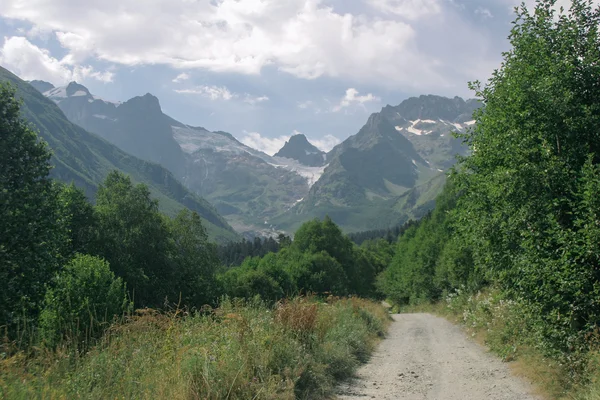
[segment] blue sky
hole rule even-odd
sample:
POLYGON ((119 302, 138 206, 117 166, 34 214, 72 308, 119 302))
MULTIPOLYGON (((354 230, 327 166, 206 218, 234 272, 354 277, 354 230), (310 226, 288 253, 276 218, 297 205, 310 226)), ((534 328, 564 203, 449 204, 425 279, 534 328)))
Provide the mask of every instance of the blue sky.
POLYGON ((229 132, 244 142, 272 154, 295 132, 302 132, 316 145, 326 150, 359 130, 369 115, 387 104, 397 104, 407 97, 423 94, 469 97, 468 80, 486 80, 501 61, 501 52, 508 49, 507 37, 513 17, 512 8, 520 1, 506 0, 144 0, 1 0, 0 5, 0 64, 25 79, 42 79, 59 86, 74 80, 87 86, 92 93, 108 100, 121 101, 149 92, 157 96, 165 113, 187 124, 229 132))

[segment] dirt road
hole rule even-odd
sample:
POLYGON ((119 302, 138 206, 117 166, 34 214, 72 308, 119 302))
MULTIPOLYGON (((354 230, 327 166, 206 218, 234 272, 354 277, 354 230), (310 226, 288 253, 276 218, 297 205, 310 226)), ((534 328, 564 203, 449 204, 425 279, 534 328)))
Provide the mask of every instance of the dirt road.
POLYGON ((357 379, 340 387, 338 393, 339 399, 399 399, 422 400, 529 400, 540 398, 530 394, 532 388, 525 382, 511 375, 507 365, 468 338, 462 330, 441 318, 426 314, 396 314, 387 337, 380 345, 370 362, 359 370, 357 379))

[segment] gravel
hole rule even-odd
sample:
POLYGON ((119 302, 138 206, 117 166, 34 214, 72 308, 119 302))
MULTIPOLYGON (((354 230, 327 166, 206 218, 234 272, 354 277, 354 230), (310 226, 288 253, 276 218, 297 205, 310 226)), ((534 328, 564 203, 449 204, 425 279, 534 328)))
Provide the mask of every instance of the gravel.
POLYGON ((441 318, 428 314, 395 314, 387 338, 382 342, 369 363, 359 369, 356 379, 341 385, 338 389, 338 399, 399 399, 422 400, 535 400, 542 399, 531 394, 533 388, 523 380, 511 375, 508 365, 468 338, 460 328, 441 318))

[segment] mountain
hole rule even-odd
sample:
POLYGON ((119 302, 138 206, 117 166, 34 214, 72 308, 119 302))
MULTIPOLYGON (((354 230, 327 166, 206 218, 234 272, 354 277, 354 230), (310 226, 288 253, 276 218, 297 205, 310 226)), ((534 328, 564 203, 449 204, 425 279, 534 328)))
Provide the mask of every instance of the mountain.
POLYGON ((311 187, 309 195, 291 209, 272 221, 279 229, 292 230, 306 219, 328 215, 347 231, 357 231, 390 227, 421 216, 433 207, 435 197, 441 190, 445 181, 445 172, 453 165, 457 154, 466 154, 467 149, 459 139, 453 137, 452 132, 465 130, 474 123, 472 119, 473 111, 481 105, 478 101, 427 95, 408 99, 397 106, 386 106, 378 113, 373 113, 358 133, 350 137, 330 151, 326 157, 327 166, 319 180, 311 187))
POLYGON ((59 108, 32 86, 0 66, 0 81, 9 83, 16 87, 17 95, 23 100, 22 113, 24 118, 34 125, 53 152, 52 162, 54 166, 51 174, 55 178, 65 182, 73 182, 84 190, 89 197, 93 198, 98 186, 111 170, 118 169, 130 175, 134 181, 147 184, 154 197, 158 199, 162 210, 172 216, 185 206, 199 213, 211 238, 218 241, 234 240, 238 237, 233 230, 207 201, 192 193, 167 170, 159 165, 141 160, 123 151, 101 138, 70 122, 59 108))
POLYGON ((248 231, 264 235, 276 233, 272 228, 271 219, 291 208, 307 195, 311 186, 323 174, 324 167, 310 167, 290 158, 273 157, 242 144, 231 135, 224 132, 212 132, 200 127, 191 127, 172 120, 174 136, 187 156, 187 171, 184 183, 195 192, 201 194, 211 201, 219 211, 238 232, 248 231))
POLYGON ((449 98, 431 95, 409 98, 396 107, 387 106, 382 109, 381 114, 401 133, 409 139, 419 154, 429 162, 432 167, 445 171, 455 163, 455 154, 465 155, 466 149, 461 140, 453 137, 452 131, 462 132, 474 123, 473 118, 473 112, 480 107, 480 102, 472 99, 466 101, 459 97, 449 98))
POLYGON ((27 82, 37 90, 43 93, 52 89, 54 89, 54 85, 48 82, 39 80, 33 80, 27 82))
POLYGON ((67 117, 71 121, 89 131, 97 134, 127 152, 139 158, 160 164, 169 170, 178 178, 182 178, 185 172, 185 159, 180 147, 173 137, 170 124, 163 116, 158 98, 148 93, 142 96, 135 97, 123 103, 111 102, 93 96, 86 87, 75 82, 71 82, 67 86, 55 88, 45 91, 44 95, 54 101, 67 117))
POLYGON ((324 165, 326 160, 326 153, 320 150, 309 142, 304 134, 295 134, 285 144, 275 155, 275 157, 281 157, 295 160, 306 166, 320 167, 324 165))
MULTIPOLYGON (((323 173, 324 167, 306 165, 293 158, 273 157, 242 144, 227 132, 212 132, 200 127, 193 127, 177 121, 163 113, 158 99, 150 94, 133 98, 123 103, 108 102, 93 95, 82 85, 72 82, 66 86, 45 91, 44 95, 56 103, 70 121, 102 137, 121 148, 145 160, 160 163, 178 177, 193 192, 208 199, 237 231, 264 234, 274 234, 269 219, 286 211, 307 195, 310 187, 323 173)), ((306 148, 313 152, 318 150, 309 144, 306 148)))

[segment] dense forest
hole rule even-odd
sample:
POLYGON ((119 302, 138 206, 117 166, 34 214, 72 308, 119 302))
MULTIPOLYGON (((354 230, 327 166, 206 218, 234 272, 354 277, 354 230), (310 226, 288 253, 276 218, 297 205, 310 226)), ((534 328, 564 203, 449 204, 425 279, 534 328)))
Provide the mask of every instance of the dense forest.
MULTIPOLYGON (((553 1, 540 1, 532 13, 520 7, 510 37, 512 49, 505 54, 502 66, 484 86, 477 82, 471 85, 485 106, 474 114, 479 124, 462 136, 473 152, 456 165, 433 213, 406 231, 399 240, 390 266, 378 277, 378 287, 398 304, 409 304, 440 301, 459 292, 473 293, 488 288, 499 290, 505 300, 518 304, 521 316, 526 315, 529 340, 547 355, 553 355, 570 367, 583 367, 582 354, 593 348, 600 321, 600 81, 600 10, 585 1, 574 1, 569 13, 557 13, 553 1)), ((526 335, 517 331, 513 335, 526 335)))

